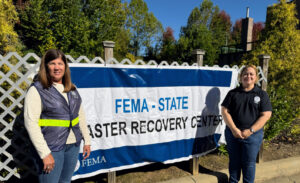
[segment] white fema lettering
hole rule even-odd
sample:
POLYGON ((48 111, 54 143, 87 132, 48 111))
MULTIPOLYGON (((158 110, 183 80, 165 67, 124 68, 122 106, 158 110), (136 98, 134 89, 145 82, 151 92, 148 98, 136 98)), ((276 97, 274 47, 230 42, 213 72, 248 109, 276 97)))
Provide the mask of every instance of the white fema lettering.
POLYGON ((104 156, 98 156, 95 158, 89 158, 81 161, 81 163, 82 167, 91 166, 97 164, 106 163, 106 160, 104 156))

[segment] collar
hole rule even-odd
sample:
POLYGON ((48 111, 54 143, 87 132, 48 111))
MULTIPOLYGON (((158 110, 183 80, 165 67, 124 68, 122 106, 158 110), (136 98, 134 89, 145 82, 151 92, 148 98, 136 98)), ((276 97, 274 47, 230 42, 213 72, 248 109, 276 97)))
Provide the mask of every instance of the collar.
POLYGON ((64 85, 62 84, 53 82, 53 84, 52 84, 58 91, 62 93, 64 90, 64 85))
POLYGON ((238 91, 248 93, 252 92, 250 93, 254 92, 252 93, 258 92, 260 88, 255 84, 253 89, 249 91, 244 91, 243 87, 242 86, 241 84, 238 88, 238 91))

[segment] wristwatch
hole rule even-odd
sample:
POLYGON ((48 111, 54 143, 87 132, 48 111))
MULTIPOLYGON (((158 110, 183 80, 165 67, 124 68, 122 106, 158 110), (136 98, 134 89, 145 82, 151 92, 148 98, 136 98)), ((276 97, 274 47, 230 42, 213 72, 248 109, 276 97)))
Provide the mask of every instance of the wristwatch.
POLYGON ((253 133, 255 132, 252 127, 251 129, 250 127, 250 132, 253 133))

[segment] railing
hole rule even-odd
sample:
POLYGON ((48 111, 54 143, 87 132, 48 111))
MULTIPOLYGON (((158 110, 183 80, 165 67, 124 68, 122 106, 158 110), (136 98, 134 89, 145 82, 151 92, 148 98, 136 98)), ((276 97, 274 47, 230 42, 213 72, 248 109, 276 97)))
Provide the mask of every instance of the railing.
POLYGON ((252 50, 258 45, 258 41, 253 41, 255 42, 248 42, 245 44, 239 44, 225 45, 220 47, 220 54, 238 53, 242 52, 246 52, 252 50), (246 50, 245 48, 251 48, 250 50, 246 50))

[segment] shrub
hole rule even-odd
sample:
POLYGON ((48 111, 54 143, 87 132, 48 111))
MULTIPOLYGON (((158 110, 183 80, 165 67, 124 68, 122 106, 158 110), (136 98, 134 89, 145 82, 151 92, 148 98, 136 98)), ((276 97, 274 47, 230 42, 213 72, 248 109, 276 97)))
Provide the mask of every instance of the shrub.
POLYGON ((291 127, 294 120, 299 116, 299 111, 300 113, 299 107, 298 107, 294 105, 295 103, 293 98, 289 95, 287 95, 287 92, 285 88, 281 87, 280 87, 276 89, 273 87, 269 87, 269 95, 272 105, 273 110, 271 119, 266 123, 265 128, 265 137, 263 137, 267 140, 271 140, 278 136, 279 134, 283 135, 283 131, 286 134, 292 130, 291 127))

